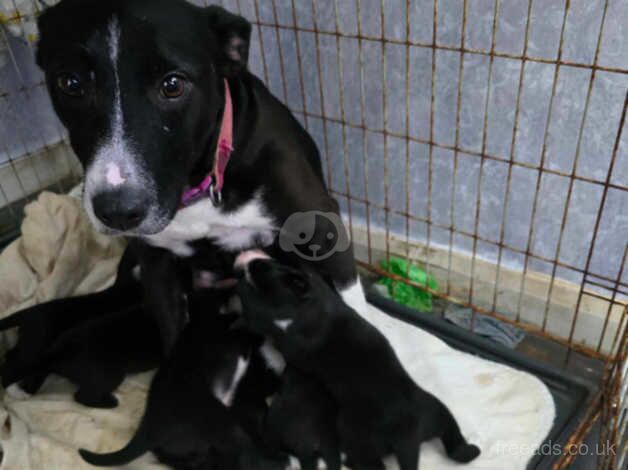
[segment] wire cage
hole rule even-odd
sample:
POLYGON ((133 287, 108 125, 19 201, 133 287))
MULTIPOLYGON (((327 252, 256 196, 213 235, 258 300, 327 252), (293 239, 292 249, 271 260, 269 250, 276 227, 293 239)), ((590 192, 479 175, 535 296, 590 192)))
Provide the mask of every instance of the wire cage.
POLYGON ((42 73, 37 68, 34 61, 34 52, 36 37, 36 18, 46 3, 41 1, 1 0, 0 8, 0 247, 18 233, 22 216, 22 208, 42 190, 47 189, 59 192, 65 192, 78 182, 81 172, 78 162, 67 145, 65 131, 55 116, 48 98, 42 73))
MULTIPOLYGON (((471 331, 480 313, 515 325, 543 341, 527 353, 568 371, 582 366, 579 357, 592 359, 602 371, 598 390, 565 447, 582 442, 594 426, 600 425, 599 442, 614 444, 613 450, 597 458, 599 469, 624 468, 626 456, 626 365, 628 301, 628 221, 625 208, 628 204, 628 32, 628 3, 618 0, 222 0, 221 5, 248 18, 254 25, 250 67, 302 122, 319 144, 330 190, 338 198, 349 227, 360 265, 373 276, 388 276, 472 309, 471 331), (388 272, 379 263, 396 256, 423 269, 439 283, 435 290, 388 272)), ((19 228, 21 206, 45 187, 65 192, 81 174, 47 100, 43 80, 32 59, 35 18, 46 2, 31 0, 2 0, 0 45, 0 107, 0 235, 7 236, 19 228)), ((565 451, 553 468, 567 468, 576 456, 565 451)))

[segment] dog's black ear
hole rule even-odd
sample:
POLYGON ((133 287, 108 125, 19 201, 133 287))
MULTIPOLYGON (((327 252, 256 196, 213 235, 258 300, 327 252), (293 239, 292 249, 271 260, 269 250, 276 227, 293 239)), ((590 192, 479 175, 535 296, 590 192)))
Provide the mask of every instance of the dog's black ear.
MULTIPOLYGON (((39 38, 36 49, 36 63, 44 72, 50 65, 54 55, 61 47, 59 42, 61 37, 67 36, 68 32, 75 31, 72 27, 75 20, 79 15, 74 10, 79 6, 84 7, 84 0, 65 0, 50 6, 46 5, 42 12, 37 19, 37 26, 39 34, 39 38), (73 11, 73 15, 69 13, 73 11)), ((82 19, 86 24, 90 19, 81 16, 82 19)))
POLYGON ((57 6, 48 8, 38 17, 37 22, 39 34, 39 38, 36 49, 36 63, 42 70, 46 70, 48 65, 49 60, 51 53, 51 36, 50 32, 56 19, 57 6))
POLYGON ((210 26, 218 41, 218 61, 219 73, 225 76, 232 76, 247 68, 251 31, 251 25, 245 18, 231 13, 219 6, 211 6, 207 8, 210 26))

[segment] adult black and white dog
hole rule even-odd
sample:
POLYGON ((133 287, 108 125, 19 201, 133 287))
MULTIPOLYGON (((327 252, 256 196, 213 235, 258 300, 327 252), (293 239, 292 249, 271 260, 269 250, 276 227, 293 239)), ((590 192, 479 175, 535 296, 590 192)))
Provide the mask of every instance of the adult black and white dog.
POLYGON ((319 153, 313 140, 293 116, 247 68, 251 25, 243 18, 216 6, 198 7, 183 0, 65 0, 41 14, 37 60, 45 75, 54 108, 69 132, 71 144, 85 170, 84 205, 91 221, 99 232, 134 238, 149 309, 156 315, 166 351, 170 350, 187 319, 184 287, 172 265, 194 259, 205 242, 233 252, 261 246, 275 248, 294 261, 309 263, 331 280, 347 302, 359 310, 365 299, 356 274, 353 250, 338 228, 338 203, 329 195, 323 178, 319 153), (280 243, 278 234, 287 221, 294 240, 280 243), (294 248, 299 240, 307 241, 305 254, 294 248))

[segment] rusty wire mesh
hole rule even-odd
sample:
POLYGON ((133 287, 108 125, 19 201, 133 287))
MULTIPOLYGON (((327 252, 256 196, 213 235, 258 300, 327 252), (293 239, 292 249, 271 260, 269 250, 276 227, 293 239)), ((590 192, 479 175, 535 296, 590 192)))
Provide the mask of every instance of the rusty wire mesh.
MULTIPOLYGON (((625 399, 625 323, 628 288, 624 273, 628 247, 624 240, 621 250, 612 252, 619 266, 612 276, 599 271, 592 262, 599 234, 607 230, 608 221, 604 219, 610 192, 626 197, 626 185, 614 178, 620 159, 628 95, 623 88, 618 118, 607 124, 612 127, 611 156, 603 175, 578 171, 590 107, 600 73, 628 75, 628 63, 613 64, 599 60, 609 11, 616 7, 611 1, 598 2, 599 18, 591 61, 572 60, 564 57, 565 34, 572 2, 561 2, 557 49, 554 57, 531 55, 529 35, 546 1, 518 2, 525 5, 523 43, 521 53, 497 50, 497 34, 502 2, 490 0, 490 40, 485 49, 468 45, 469 11, 478 5, 464 0, 458 20, 460 31, 457 45, 439 40, 439 27, 443 20, 440 10, 452 7, 452 1, 327 1, 225 0, 222 5, 245 16, 256 25, 254 35, 259 44, 260 62, 256 71, 314 134, 321 148, 331 190, 340 200, 354 240, 366 246, 358 251, 360 264, 369 271, 411 284, 408 280, 384 271, 378 264, 379 260, 399 255, 429 271, 439 271, 432 248, 435 231, 447 231, 445 269, 441 262, 439 279, 446 287, 433 294, 473 308, 472 328, 477 313, 493 316, 565 346, 568 350, 603 359, 607 368, 602 389, 569 443, 580 442, 599 418, 603 421, 603 438, 618 442, 625 427, 625 399), (558 240, 551 256, 535 251, 536 226, 532 221, 524 247, 510 245, 506 235, 507 210, 512 192, 513 174, 522 168, 536 173, 529 191, 534 195, 530 218, 533 222, 542 205, 544 179, 548 175, 567 179, 564 208, 550 216, 558 223, 558 240), (564 169, 548 164, 554 113, 557 108, 561 73, 565 68, 586 70, 585 99, 578 117, 576 143, 571 168, 564 169), (520 112, 523 105, 528 64, 547 64, 553 68, 539 160, 533 163, 516 157, 520 112), (519 62, 509 150, 505 155, 491 151, 488 138, 490 101, 495 77, 495 62, 509 60, 519 62), (488 61, 480 149, 469 148, 461 142, 461 113, 466 72, 472 68, 466 58, 482 57, 488 61), (573 211, 572 202, 581 183, 598 186, 600 194, 582 264, 567 262, 561 256, 573 211), (491 163, 508 166, 498 238, 484 236, 480 230, 484 172, 491 163), (419 48, 429 51, 430 78, 421 91, 429 102, 428 135, 419 136, 411 131, 412 89, 417 87, 412 53, 419 48), (460 162, 471 157, 480 158, 472 228, 467 230, 455 224, 456 186, 466 178, 460 162), (456 82, 453 142, 442 141, 437 134, 435 113, 439 80, 456 82), (551 328, 555 300, 561 293, 561 269, 580 274, 574 290, 569 327, 561 332, 551 328), (420 216, 412 208, 410 180, 418 143, 427 146, 426 210, 420 216), (514 311, 506 312, 499 306, 500 287, 506 271, 504 258, 507 251, 524 257, 515 289, 519 294, 514 311), (544 296, 537 322, 525 317, 525 291, 535 282, 532 274, 539 263, 545 263, 544 296), (463 289, 454 277, 458 235, 471 239, 469 276, 463 289), (449 187, 436 187, 433 175, 438 151, 453 152, 453 165, 449 187), (497 253, 493 261, 495 268, 489 295, 481 295, 488 287, 479 281, 484 264, 479 252, 480 244, 493 246, 497 253), (413 14, 417 8, 431 17, 431 38, 413 39, 413 14), (598 339, 584 339, 579 335, 581 315, 585 316, 594 308, 603 319, 594 329, 598 339), (436 70, 444 52, 459 55, 456 74, 442 77, 436 70), (433 201, 438 192, 451 192, 448 221, 436 216, 433 201), (393 26, 394 32, 387 32, 387 15, 396 8, 404 11, 406 20, 393 26), (375 48, 379 48, 380 74, 374 74, 365 56, 375 48), (403 57, 392 74, 386 60, 394 48, 402 48, 403 57), (379 134, 384 141, 377 156, 369 155, 369 138, 379 134), (413 227, 425 223, 425 233, 419 250, 413 244, 413 227), (365 30, 364 17, 379 16, 379 33, 365 30), (399 156, 392 154, 390 141, 401 140, 402 165, 390 163, 399 156), (382 161, 381 181, 372 181, 370 168, 378 158, 382 161), (357 91, 359 106, 348 115, 346 95, 357 91), (402 127, 389 124, 391 112, 405 114, 402 127), (381 80, 381 95, 367 91, 366 82, 381 80), (354 148, 357 141, 347 135, 355 130, 362 134, 361 156, 354 148), (378 126, 368 116, 370 106, 382 109, 378 126), (383 186, 383 198, 377 200, 368 187, 383 186), (405 193, 403 206, 390 204, 400 190, 405 193), (357 65, 359 71, 351 82, 346 81, 347 70, 357 65), (287 72, 289 60, 297 60, 297 74, 287 72), (395 88, 403 90, 403 101, 391 99, 395 88), (305 42, 313 42, 314 52, 308 55, 303 52, 305 42), (395 230, 394 218, 403 220, 403 231, 395 230), (358 176, 363 179, 364 191, 355 190, 358 176), (357 61, 347 57, 347 49, 358 55, 357 61), (298 93, 294 93, 290 79, 298 83, 298 93), (349 42, 357 42, 357 48, 346 47, 349 42), (383 240, 374 241, 383 229, 383 240), (334 90, 323 81, 331 79, 334 90), (355 16, 347 21, 348 10, 355 16), (332 137, 334 127, 340 135, 332 137)), ((608 454, 600 463, 600 468, 615 468, 621 458, 608 454)), ((566 467, 572 460, 566 456, 557 466, 566 467)))
POLYGON ((66 143, 66 133, 52 111, 42 74, 37 69, 34 63, 35 36, 34 31, 36 18, 44 7, 40 1, 11 1, 9 5, 6 1, 4 7, 13 7, 8 10, 0 10, 0 70, 0 244, 18 234, 22 216, 22 207, 44 189, 65 192, 78 182, 80 171, 75 158, 66 143))
MULTIPOLYGON (((623 12, 620 0, 597 0, 589 10, 595 32, 589 61, 566 54, 566 38, 578 1, 438 0, 220 0, 221 5, 245 16, 254 24, 252 68, 293 111, 319 143, 330 189, 342 204, 362 267, 373 274, 390 276, 412 285, 411 281, 384 271, 378 263, 393 256, 403 257, 438 278, 440 287, 433 295, 473 308, 472 329, 477 314, 490 315, 561 345, 569 351, 604 360, 606 370, 599 392, 569 443, 580 442, 598 419, 602 422, 602 439, 620 444, 617 455, 606 454, 598 468, 620 468, 625 463, 627 310, 628 282, 626 267, 628 243, 604 253, 617 269, 602 272, 594 258, 612 230, 625 229, 625 225, 613 225, 609 218, 625 217, 621 211, 627 201, 626 171, 628 86, 622 90, 618 114, 607 122, 608 162, 589 173, 579 169, 597 83, 610 77, 628 78, 627 62, 602 60, 606 25, 623 12), (566 168, 553 163, 555 114, 562 104, 561 85, 573 70, 583 74, 584 101, 575 114, 573 159, 566 168), (537 159, 521 159, 527 87, 545 66, 549 72, 549 92, 545 97, 546 114, 537 117, 542 123, 537 159), (504 63, 515 64, 514 100, 501 105, 509 108, 507 148, 500 149, 491 144, 491 112, 495 113, 496 83, 504 78, 501 71, 504 63), (584 245, 579 246, 580 263, 560 255, 572 243, 570 223, 578 214, 574 207, 582 185, 597 188, 584 245), (547 187, 556 180, 564 183, 563 206, 548 216, 557 228, 556 245, 547 253, 535 249, 542 216, 547 187), (528 229, 521 244, 511 243, 508 208, 521 189, 520 176, 524 173, 532 175, 524 191, 532 196, 528 229), (549 26, 558 46, 552 55, 532 51, 530 37, 547 9, 555 12, 556 21, 549 26), (483 212, 497 167, 502 168, 503 184, 495 234, 485 234, 483 212), (505 10, 519 7, 521 46, 519 50, 501 48, 504 32, 500 27, 505 10), (477 146, 466 142, 464 116, 469 95, 479 112, 477 146), (443 127, 440 92, 452 83, 451 105, 443 127), (486 33, 482 44, 477 41, 477 15, 470 14, 482 4, 486 33), (446 154, 451 162, 446 186, 434 176, 446 154), (423 129, 414 129, 418 103, 426 109, 423 129), (442 35, 445 19, 458 28, 453 40, 442 35), (529 317, 531 291, 542 300, 533 305, 537 316, 529 317), (469 227, 456 221, 462 211, 472 215, 469 227), (568 310, 567 327, 555 328, 555 321, 568 310), (423 174, 421 191, 412 187, 417 173, 423 174), (441 67, 451 58, 455 64, 446 74, 441 67), (460 199, 460 186, 476 188, 460 199), (515 270, 506 260, 511 258, 521 261, 515 270), (509 303, 504 301, 504 291, 513 291, 509 303), (465 241, 466 253, 460 257, 461 240, 465 241), (418 210, 416 192, 420 192, 422 209, 418 210), (485 73, 479 81, 476 72, 480 67, 485 73), (591 314, 601 320, 590 325, 591 314), (451 138, 443 138, 445 126, 451 138), (438 201, 446 193, 445 206, 438 201), (487 263, 485 252, 493 254, 487 263)), ((6 27, 32 21, 41 8, 41 1, 14 2, 16 13, 5 19, 0 34, 8 44, 9 65, 0 71, 0 147, 8 174, 0 182, 0 236, 19 227, 21 205, 43 188, 67 189, 66 182, 77 180, 76 164, 65 142, 65 133, 44 102, 35 106, 46 111, 27 124, 33 128, 45 125, 56 129, 43 137, 34 132, 36 146, 18 132, 11 150, 6 143, 15 121, 12 109, 46 92, 41 75, 20 61, 6 27), (55 157, 56 171, 43 175, 33 154, 55 157)), ((566 454, 556 468, 567 468, 572 458, 566 454)), ((27 37, 26 46, 32 53, 33 43, 27 37)))

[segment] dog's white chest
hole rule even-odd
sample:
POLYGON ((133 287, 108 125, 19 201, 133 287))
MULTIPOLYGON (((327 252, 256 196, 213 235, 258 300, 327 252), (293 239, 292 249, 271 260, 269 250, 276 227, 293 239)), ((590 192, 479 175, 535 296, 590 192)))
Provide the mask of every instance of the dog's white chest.
POLYGON ((144 238, 151 245, 167 249, 180 256, 190 256, 194 253, 188 243, 195 240, 210 239, 217 243, 221 248, 232 251, 244 250, 260 243, 265 246, 272 244, 276 230, 273 220, 267 213, 258 195, 235 211, 226 214, 213 205, 209 199, 204 199, 190 206, 180 209, 174 218, 164 231, 144 238))

